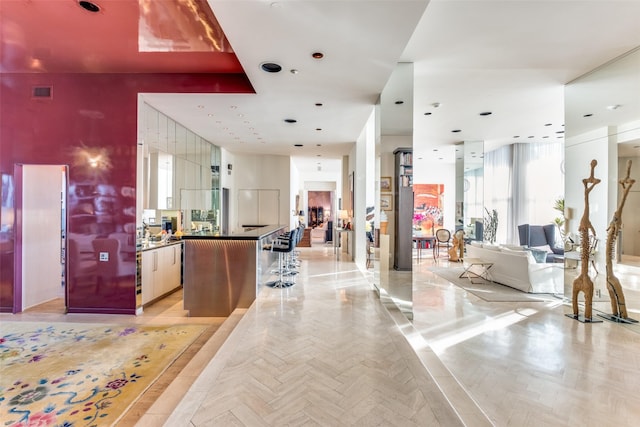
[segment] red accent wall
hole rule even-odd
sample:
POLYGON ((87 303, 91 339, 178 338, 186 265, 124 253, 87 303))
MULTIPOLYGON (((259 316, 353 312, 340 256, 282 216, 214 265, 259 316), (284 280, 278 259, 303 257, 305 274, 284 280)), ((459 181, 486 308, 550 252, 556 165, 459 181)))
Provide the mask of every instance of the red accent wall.
MULTIPOLYGON (((254 93, 251 83, 241 74, 2 74, 0 85, 0 175, 13 176, 14 163, 69 165, 68 202, 68 239, 75 241, 68 246, 67 263, 70 272, 67 283, 69 295, 68 312, 101 313, 135 313, 135 262, 122 254, 119 272, 97 270, 92 252, 92 241, 115 232, 124 232, 135 243, 135 230, 123 225, 135 223, 136 191, 137 121, 138 93, 254 93), (33 86, 53 86, 52 99, 35 99, 31 96, 33 86), (100 154, 109 159, 92 168, 88 163, 85 153, 100 154)), ((4 227, 0 232, 0 311, 11 312, 14 298, 15 227, 4 227)), ((15 196, 3 185, 2 202, 5 215, 15 207, 15 196)))

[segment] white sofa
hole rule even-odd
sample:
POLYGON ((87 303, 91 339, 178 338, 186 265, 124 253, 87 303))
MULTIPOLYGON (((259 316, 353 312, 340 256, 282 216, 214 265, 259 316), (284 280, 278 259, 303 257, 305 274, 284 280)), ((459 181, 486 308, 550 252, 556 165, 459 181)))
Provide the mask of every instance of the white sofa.
POLYGON ((564 293, 564 272, 562 263, 537 263, 530 252, 518 247, 504 247, 496 245, 483 244, 479 242, 471 242, 466 248, 465 258, 475 258, 494 263, 489 271, 494 281, 501 284, 529 293, 564 293))

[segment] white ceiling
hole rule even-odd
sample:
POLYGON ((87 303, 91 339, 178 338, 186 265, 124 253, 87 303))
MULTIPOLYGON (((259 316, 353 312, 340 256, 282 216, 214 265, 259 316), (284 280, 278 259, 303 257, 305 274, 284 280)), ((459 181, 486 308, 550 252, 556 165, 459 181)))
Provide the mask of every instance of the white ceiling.
POLYGON ((489 148, 512 142, 552 141, 563 138, 564 123, 563 84, 640 45, 640 0, 560 0, 466 0, 313 1, 297 0, 265 1, 208 0, 255 89, 257 94, 186 95, 150 94, 145 97, 154 106, 211 141, 231 151, 288 155, 307 160, 306 166, 348 154, 383 89, 387 95, 382 102, 409 99, 404 105, 381 105, 385 116, 383 134, 413 134, 415 154, 427 156, 439 147, 444 161, 454 161, 451 146, 465 140, 484 140, 489 148), (385 88, 397 62, 414 62, 415 81, 393 81, 385 88), (264 61, 280 63, 284 70, 272 75, 259 69, 264 61), (323 60, 312 59, 312 52, 323 52, 323 60), (287 118, 297 119, 295 124, 284 123, 287 118), (493 114, 482 117, 478 113, 487 111, 493 114))

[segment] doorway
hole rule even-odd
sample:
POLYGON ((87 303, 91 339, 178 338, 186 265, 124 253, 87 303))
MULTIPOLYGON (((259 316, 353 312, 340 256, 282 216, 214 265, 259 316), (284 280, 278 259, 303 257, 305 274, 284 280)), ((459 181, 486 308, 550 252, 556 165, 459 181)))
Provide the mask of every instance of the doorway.
MULTIPOLYGON (((14 312, 18 312, 47 303, 63 300, 66 309, 66 227, 67 165, 16 165, 15 172, 17 187, 17 206, 16 276, 14 292, 14 312)), ((60 304, 53 304, 59 310, 60 304)))

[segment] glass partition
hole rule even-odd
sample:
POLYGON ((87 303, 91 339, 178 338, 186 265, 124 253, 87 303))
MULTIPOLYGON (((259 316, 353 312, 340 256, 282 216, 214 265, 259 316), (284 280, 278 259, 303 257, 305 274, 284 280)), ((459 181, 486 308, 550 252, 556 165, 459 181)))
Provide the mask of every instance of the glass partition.
MULTIPOLYGON (((615 242, 614 261, 636 266, 640 261, 640 222, 636 213, 640 208, 640 50, 639 47, 566 84, 565 96, 565 217, 570 245, 565 245, 568 252, 574 251, 580 237, 578 227, 585 208, 583 179, 589 176, 589 163, 595 158, 598 163, 595 169, 595 176, 603 180, 589 194, 590 212, 589 218, 600 242, 594 257, 598 271, 605 271, 607 230, 621 198, 621 188, 617 181, 625 178, 627 161, 632 160, 631 178, 636 180, 629 193, 622 214, 622 226, 615 242)), ((600 285, 604 290, 605 284, 601 282, 606 275, 600 274, 595 279, 596 290, 600 285)), ((576 268, 575 263, 566 252, 565 259, 568 268, 576 268)), ((565 289, 570 292, 571 283, 566 283, 565 289)))
POLYGON ((483 237, 484 201, 483 193, 484 183, 484 141, 465 141, 463 145, 463 183, 462 187, 463 193, 463 221, 466 239, 482 241, 483 237))
POLYGON ((378 238, 378 260, 374 263, 375 275, 375 284, 383 301, 390 301, 409 319, 413 319, 413 279, 414 245, 412 233, 413 193, 413 94, 414 68, 413 63, 398 63, 381 94, 378 110, 380 135, 376 142, 376 156, 378 164, 376 168, 376 177, 377 183, 375 216, 378 220, 380 231, 378 238))
POLYGON ((219 148, 144 102, 141 118, 143 149, 143 170, 138 173, 143 173, 143 219, 154 218, 157 225, 166 215, 175 216, 174 210, 180 212, 180 229, 206 229, 216 232, 219 228, 220 198, 220 166, 221 156, 219 148))

